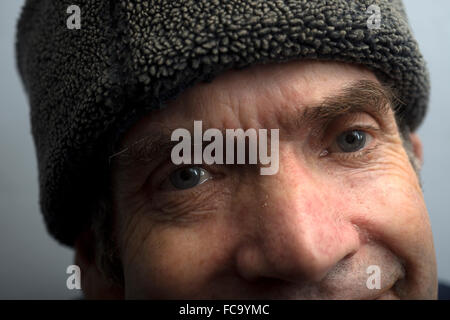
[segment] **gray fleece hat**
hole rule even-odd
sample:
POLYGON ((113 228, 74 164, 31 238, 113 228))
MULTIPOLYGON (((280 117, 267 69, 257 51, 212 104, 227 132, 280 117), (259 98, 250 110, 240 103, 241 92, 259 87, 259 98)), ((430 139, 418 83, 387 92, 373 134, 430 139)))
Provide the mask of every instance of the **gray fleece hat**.
POLYGON ((32 132, 38 157, 41 207, 49 232, 62 243, 71 246, 82 228, 89 223, 90 212, 98 196, 97 190, 108 185, 108 159, 110 150, 107 146, 118 139, 138 119, 151 110, 164 107, 165 103, 198 82, 207 81, 227 69, 242 68, 254 64, 300 59, 335 60, 365 65, 375 73, 381 81, 392 86, 403 103, 399 111, 412 132, 418 127, 426 112, 429 90, 429 80, 423 59, 409 27, 402 3, 395 0, 309 0, 64 0, 27 0, 18 24, 16 51, 19 71, 29 98, 31 109, 32 132), (68 7, 75 4, 81 9, 81 29, 67 28, 68 7), (366 11, 373 4, 380 6, 381 22, 379 28, 368 28, 368 20, 372 13, 366 11))

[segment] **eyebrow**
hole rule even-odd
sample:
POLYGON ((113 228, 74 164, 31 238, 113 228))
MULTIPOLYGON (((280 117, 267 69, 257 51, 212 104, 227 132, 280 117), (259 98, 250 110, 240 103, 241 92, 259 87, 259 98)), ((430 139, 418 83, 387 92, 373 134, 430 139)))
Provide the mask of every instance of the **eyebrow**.
POLYGON ((320 102, 316 104, 300 108, 295 108, 296 112, 285 113, 280 116, 280 123, 287 128, 298 128, 306 124, 315 123, 319 123, 325 125, 338 118, 346 114, 361 112, 367 112, 381 122, 388 115, 391 110, 396 112, 397 108, 401 102, 396 97, 392 89, 388 87, 371 80, 361 80, 352 83, 344 88, 337 94, 325 98, 320 102))
POLYGON ((172 129, 164 125, 157 123, 152 123, 153 126, 150 132, 140 139, 126 146, 123 149, 109 157, 109 164, 111 165, 113 160, 118 167, 126 167, 132 165, 148 163, 167 155, 174 146, 180 142, 178 141, 171 141, 172 129))
MULTIPOLYGON (((330 122, 340 117, 345 114, 360 112, 367 112, 382 122, 382 120, 391 110, 395 112, 398 103, 402 103, 396 97, 393 91, 388 87, 371 80, 361 80, 352 83, 342 89, 339 93, 325 98, 317 104, 296 108, 295 112, 286 112, 282 113, 279 120, 281 127, 290 128, 299 128, 306 124, 319 123, 325 126, 330 122)), ((164 157, 168 157, 171 150, 180 141, 171 141, 171 136, 174 129, 160 123, 152 123, 150 132, 144 137, 130 144, 120 151, 109 157, 110 166, 113 159, 121 167, 125 167, 138 164, 145 164, 164 157)), ((222 133, 225 134, 225 129, 221 129, 222 133)), ((210 143, 204 141, 205 144, 210 143)))

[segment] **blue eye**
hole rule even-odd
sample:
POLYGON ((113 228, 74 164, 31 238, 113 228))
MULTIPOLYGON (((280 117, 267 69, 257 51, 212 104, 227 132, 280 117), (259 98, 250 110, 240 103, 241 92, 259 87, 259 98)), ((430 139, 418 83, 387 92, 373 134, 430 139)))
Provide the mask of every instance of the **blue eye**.
POLYGON ((344 132, 337 137, 337 146, 339 147, 342 152, 355 152, 363 148, 366 144, 367 136, 366 132, 359 130, 350 130, 352 131, 348 131, 344 132))
POLYGON ((170 174, 169 179, 173 187, 177 189, 187 189, 192 188, 203 183, 208 180, 211 176, 207 171, 200 167, 184 167, 174 171, 170 174))

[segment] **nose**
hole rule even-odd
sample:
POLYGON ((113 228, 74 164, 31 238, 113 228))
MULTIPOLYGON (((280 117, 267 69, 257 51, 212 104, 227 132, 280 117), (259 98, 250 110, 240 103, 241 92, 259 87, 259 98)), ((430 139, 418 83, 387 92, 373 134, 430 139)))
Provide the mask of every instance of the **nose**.
POLYGON ((277 177, 265 177, 267 183, 257 191, 258 195, 265 194, 263 204, 247 206, 242 215, 249 218, 242 220, 241 227, 246 229, 246 237, 239 245, 235 255, 237 270, 242 277, 250 281, 269 278, 281 280, 292 283, 319 282, 345 259, 357 252, 360 245, 359 232, 346 215, 345 209, 346 203, 340 200, 338 192, 333 191, 297 165, 296 168, 290 167, 289 173, 280 171, 277 177))

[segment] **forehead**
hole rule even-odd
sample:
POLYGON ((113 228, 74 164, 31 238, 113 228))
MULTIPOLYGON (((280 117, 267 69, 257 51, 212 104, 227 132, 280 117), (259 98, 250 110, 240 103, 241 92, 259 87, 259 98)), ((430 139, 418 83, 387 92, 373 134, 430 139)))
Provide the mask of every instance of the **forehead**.
POLYGON ((332 96, 350 84, 362 80, 369 80, 379 83, 375 75, 367 69, 354 64, 347 64, 335 62, 307 61, 293 61, 284 63, 256 65, 240 70, 230 70, 218 76, 210 83, 199 83, 186 90, 175 99, 170 101, 164 109, 153 111, 148 115, 140 120, 126 135, 122 141, 123 146, 144 136, 156 125, 170 129, 184 127, 191 128, 193 120, 202 120, 207 127, 220 128, 274 128, 280 125, 277 121, 280 114, 284 114, 319 103, 326 97, 332 96))

